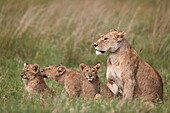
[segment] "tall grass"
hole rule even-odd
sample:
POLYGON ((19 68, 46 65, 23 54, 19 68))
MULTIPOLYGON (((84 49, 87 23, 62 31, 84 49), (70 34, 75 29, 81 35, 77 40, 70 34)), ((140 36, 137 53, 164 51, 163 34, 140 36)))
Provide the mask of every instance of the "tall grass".
POLYGON ((0 3, 0 107, 0 111, 7 112, 67 112, 146 112, 150 111, 155 112, 169 112, 169 101, 170 97, 169 93, 170 81, 170 69, 169 65, 170 45, 170 2, 167 0, 104 0, 88 0, 84 1, 76 0, 20 0, 1 0, 0 3), (56 83, 51 81, 46 81, 50 88, 54 90, 56 94, 61 95, 61 98, 54 101, 50 100, 44 105, 47 107, 42 107, 38 99, 27 100, 27 94, 24 90, 24 86, 19 76, 19 74, 22 70, 24 62, 35 63, 39 64, 42 68, 49 65, 56 64, 63 64, 70 68, 77 69, 80 63, 93 64, 101 63, 102 65, 99 75, 104 82, 106 82, 106 78, 105 76, 107 55, 96 56, 93 44, 99 37, 102 33, 114 28, 120 31, 126 31, 126 36, 125 36, 134 49, 138 52, 141 57, 159 71, 163 79, 164 85, 164 103, 160 105, 156 105, 154 109, 147 108, 137 100, 133 104, 129 105, 118 100, 100 100, 95 103, 86 102, 82 99, 72 100, 67 99, 62 85, 56 83))

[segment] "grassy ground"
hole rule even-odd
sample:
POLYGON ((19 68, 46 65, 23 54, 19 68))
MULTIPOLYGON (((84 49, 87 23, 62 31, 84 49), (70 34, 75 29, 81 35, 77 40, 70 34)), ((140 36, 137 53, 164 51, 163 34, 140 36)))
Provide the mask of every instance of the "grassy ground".
POLYGON ((161 112, 170 113, 170 68, 169 66, 170 60, 170 2, 167 0, 88 0, 42 0, 0 0, 0 113, 17 112, 17 113, 30 112, 30 113, 37 112, 90 112, 88 113, 97 112, 161 112), (101 34, 113 28, 115 28, 121 31, 124 30, 127 32, 126 37, 129 42, 132 46, 139 54, 143 59, 156 69, 158 70, 162 77, 164 84, 164 100, 162 104, 157 104, 152 109, 148 106, 143 105, 137 98, 133 103, 129 104, 117 99, 112 100, 102 99, 95 102, 87 101, 83 100, 82 98, 68 99, 66 93, 63 89, 63 86, 53 81, 47 80, 48 86, 60 97, 54 100, 49 98, 44 104, 37 96, 31 99, 27 99, 27 92, 24 91, 24 84, 19 75, 22 70, 24 62, 32 63, 36 63, 40 65, 41 69, 52 64, 62 64, 70 68, 79 70, 79 64, 82 63, 94 65, 101 62, 101 67, 99 75, 103 82, 106 83, 106 61, 108 56, 106 54, 101 56, 96 56, 93 44, 101 34))

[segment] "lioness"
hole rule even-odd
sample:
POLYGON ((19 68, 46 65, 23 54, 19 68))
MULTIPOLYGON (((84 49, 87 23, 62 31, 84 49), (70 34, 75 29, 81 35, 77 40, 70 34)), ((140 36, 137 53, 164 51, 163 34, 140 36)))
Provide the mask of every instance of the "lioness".
POLYGON ((93 84, 93 85, 95 89, 96 93, 100 94, 102 97, 111 98, 115 97, 114 96, 113 92, 109 89, 107 85, 103 84, 97 74, 98 74, 98 72, 100 68, 100 64, 98 64, 95 66, 90 65, 80 64, 80 67, 79 65, 81 72, 82 70, 83 74, 88 81, 93 84))
POLYGON ((94 97, 95 93, 95 90, 92 84, 87 81, 89 80, 86 80, 86 78, 82 76, 79 72, 71 69, 66 68, 65 66, 59 65, 53 65, 49 66, 45 68, 41 71, 43 75, 44 78, 49 78, 58 82, 64 85, 64 87, 70 98, 71 97, 80 96, 81 93, 85 98, 94 97))
POLYGON ((24 68, 21 74, 20 75, 23 81, 25 81, 25 90, 28 91, 29 95, 30 98, 31 93, 40 93, 41 95, 45 95, 49 93, 50 94, 53 96, 55 96, 54 92, 51 90, 50 89, 46 84, 41 74, 40 70, 39 65, 35 64, 32 64, 24 63, 24 68))
POLYGON ((135 97, 137 97, 143 100, 148 101, 153 101, 158 98, 162 100, 163 98, 163 85, 161 77, 157 71, 147 63, 141 59, 141 58, 137 53, 130 45, 124 37, 125 32, 118 32, 118 31, 114 29, 115 30, 111 30, 100 36, 100 38, 94 45, 96 52, 97 55, 103 54, 103 53, 107 52, 109 53, 109 57, 107 61, 107 74, 106 74, 108 82, 108 86, 115 95, 119 94, 118 93, 119 88, 123 90, 123 98, 126 99, 132 99, 135 97))

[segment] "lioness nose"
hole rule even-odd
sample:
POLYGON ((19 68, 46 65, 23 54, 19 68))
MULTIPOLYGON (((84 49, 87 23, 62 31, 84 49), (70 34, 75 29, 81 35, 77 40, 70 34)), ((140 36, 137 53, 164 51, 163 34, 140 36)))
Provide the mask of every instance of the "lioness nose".
POLYGON ((97 47, 98 46, 95 42, 94 45, 94 47, 97 47))

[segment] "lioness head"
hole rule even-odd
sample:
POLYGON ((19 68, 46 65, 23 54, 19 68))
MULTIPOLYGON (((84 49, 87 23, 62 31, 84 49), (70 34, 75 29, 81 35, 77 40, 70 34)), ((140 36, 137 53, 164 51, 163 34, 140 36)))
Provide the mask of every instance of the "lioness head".
POLYGON ((85 76, 87 80, 91 82, 96 79, 97 75, 98 72, 100 68, 100 64, 98 64, 95 66, 90 65, 80 64, 80 66, 79 66, 81 71, 82 71, 84 76, 85 76))
POLYGON ((114 29, 115 30, 111 30, 100 36, 99 40, 95 43, 94 44, 95 49, 96 51, 96 55, 100 55, 106 52, 110 52, 113 53, 117 51, 120 47, 121 46, 121 42, 124 38, 123 39, 125 32, 118 32, 118 31, 114 29))
POLYGON ((65 73, 66 69, 66 67, 61 65, 52 65, 50 66, 49 66, 45 68, 41 71, 43 78, 49 78, 55 80, 57 80, 57 78, 65 73))
POLYGON ((39 65, 35 64, 32 64, 24 63, 24 68, 20 75, 23 81, 24 80, 30 80, 34 79, 37 74, 40 70, 39 65))

